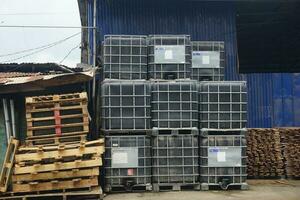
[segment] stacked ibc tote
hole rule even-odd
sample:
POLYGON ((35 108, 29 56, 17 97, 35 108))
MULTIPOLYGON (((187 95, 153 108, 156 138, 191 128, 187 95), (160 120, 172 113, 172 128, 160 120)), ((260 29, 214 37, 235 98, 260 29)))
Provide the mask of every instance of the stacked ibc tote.
POLYGON ((101 85, 102 113, 102 130, 105 136, 106 145, 105 164, 105 192, 113 191, 148 190, 152 190, 151 181, 152 171, 151 154, 150 119, 151 121, 150 89, 150 83, 146 81, 147 75, 147 37, 143 36, 107 35, 104 40, 103 49, 103 66, 104 80, 101 85))
POLYGON ((198 106, 197 81, 190 80, 191 56, 191 47, 190 36, 184 35, 153 35, 149 37, 149 72, 151 84, 152 144, 152 182, 154 191, 169 190, 179 190, 187 188, 196 189, 200 190, 199 173, 199 157, 198 106))
POLYGON ((246 82, 240 81, 223 81, 224 77, 225 57, 224 46, 224 42, 192 42, 192 78, 199 81, 199 117, 200 139, 200 174, 201 190, 208 190, 214 186, 220 187, 226 190, 230 185, 242 189, 247 189, 246 176, 246 140, 245 136, 246 132, 247 112, 247 99, 246 82))
POLYGON ((206 190, 213 184, 225 189, 230 185, 237 185, 244 189, 246 176, 245 138, 244 137, 246 121, 246 86, 244 82, 224 82, 225 55, 223 42, 191 42, 188 35, 156 35, 144 36, 106 35, 103 41, 103 80, 101 84, 102 120, 102 130, 106 139, 105 170, 105 191, 109 191, 168 190, 179 190, 183 189, 206 190))

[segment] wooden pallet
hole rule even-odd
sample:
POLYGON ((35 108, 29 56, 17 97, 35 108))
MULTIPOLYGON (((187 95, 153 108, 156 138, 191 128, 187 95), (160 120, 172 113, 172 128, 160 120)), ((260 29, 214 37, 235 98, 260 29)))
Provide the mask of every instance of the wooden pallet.
POLYGON ((87 140, 87 135, 86 133, 82 133, 82 134, 67 136, 54 136, 49 137, 39 138, 26 139, 25 142, 25 146, 44 146, 42 147, 49 146, 54 146, 62 144, 72 144, 81 143, 87 140))
POLYGON ((26 98, 26 108, 27 130, 27 138, 33 139, 34 137, 49 136, 75 135, 79 133, 89 133, 89 115, 87 107, 87 102, 86 93, 76 93, 78 94, 56 95, 37 97, 30 97, 26 98))
POLYGON ((41 145, 39 146, 23 146, 19 147, 16 155, 15 156, 15 164, 14 173, 12 177, 12 187, 14 193, 26 193, 51 191, 51 192, 59 190, 76 189, 80 189, 88 187, 98 186, 99 167, 102 166, 102 161, 101 156, 104 152, 104 138, 92 141, 84 141, 68 144, 62 143, 58 145, 46 146, 41 145))
POLYGON ((42 172, 60 171, 64 170, 75 169, 98 167, 102 166, 102 160, 100 156, 98 155, 97 157, 92 159, 86 160, 77 160, 69 162, 56 162, 49 164, 35 164, 31 166, 20 166, 16 164, 15 167, 14 171, 14 175, 23 174, 36 174, 42 172))
POLYGON ((70 180, 53 180, 45 182, 32 182, 23 184, 13 183, 13 192, 27 192, 44 191, 55 190, 66 189, 83 188, 95 186, 98 186, 98 178, 96 175, 95 177, 89 178, 77 178, 70 180))
POLYGON ((49 145, 43 146, 45 145, 26 146, 21 146, 18 148, 18 152, 19 154, 23 153, 34 152, 48 151, 61 150, 77 148, 81 147, 98 146, 104 146, 104 139, 97 139, 99 140, 87 141, 88 140, 77 141, 73 143, 61 143, 54 145, 49 145))
POLYGON ((98 176, 99 174, 99 168, 97 167, 92 167, 94 168, 74 169, 67 170, 61 171, 52 171, 39 173, 33 174, 24 174, 16 175, 12 176, 12 181, 15 183, 25 183, 38 181, 53 180, 63 179, 70 178, 74 178, 91 177, 98 176))
POLYGON ((103 199, 104 196, 101 187, 93 187, 91 188, 84 188, 73 190, 66 189, 53 192, 45 191, 47 192, 38 191, 40 192, 22 193, 12 193, 14 192, 7 193, 1 196, 0 195, 0 199, 5 200, 23 200, 46 199, 65 200, 69 200, 73 199, 74 200, 91 199, 95 200, 96 199, 103 199))
POLYGON ((66 94, 54 95, 41 96, 27 97, 26 100, 26 104, 42 104, 54 102, 68 101, 72 101, 72 102, 77 100, 84 101, 82 100, 86 101, 88 100, 86 91, 81 93, 66 94))
POLYGON ((18 147, 19 141, 13 138, 11 138, 9 142, 4 160, 1 172, 0 179, 0 190, 1 192, 5 192, 7 191, 8 183, 10 179, 14 162, 16 152, 18 147))
POLYGON ((51 160, 55 161, 59 160, 63 158, 74 157, 81 157, 85 155, 100 155, 104 153, 104 144, 103 146, 104 140, 102 139, 94 141, 83 143, 57 146, 43 147, 29 147, 20 149, 18 153, 15 156, 15 162, 18 164, 30 161, 38 161, 47 160, 51 159, 51 160))
POLYGON ((37 139, 46 138, 52 136, 72 136, 82 134, 87 134, 89 131, 89 125, 88 118, 86 118, 84 122, 77 123, 63 124, 58 124, 45 126, 37 127, 27 127, 27 138, 30 139, 37 139), (59 133, 55 132, 58 130, 56 129, 60 129, 59 133))
POLYGON ((28 148, 30 147, 24 147, 21 149, 26 149, 26 151, 22 150, 22 154, 17 154, 17 158, 18 160, 15 165, 17 167, 24 167, 35 166, 37 167, 41 165, 57 163, 76 162, 81 160, 84 161, 100 158, 104 151, 104 146, 102 145, 87 146, 83 145, 73 144, 66 146, 59 146, 57 149, 57 146, 52 146, 42 147, 38 150, 34 147, 28 148))

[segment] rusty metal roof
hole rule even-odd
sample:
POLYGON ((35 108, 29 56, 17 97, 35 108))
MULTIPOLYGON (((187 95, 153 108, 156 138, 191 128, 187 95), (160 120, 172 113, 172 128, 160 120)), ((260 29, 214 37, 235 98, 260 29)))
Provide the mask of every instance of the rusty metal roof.
POLYGON ((78 72, 78 69, 74 68, 70 68, 66 66, 55 63, 0 63, 0 72, 13 72, 32 73, 67 73, 78 72))
POLYGON ((6 84, 14 82, 16 78, 30 79, 42 76, 42 73, 32 73, 16 72, 0 72, 0 85, 6 84))
POLYGON ((9 78, 24 77, 37 76, 43 74, 41 73, 31 73, 15 72, 0 72, 0 79, 5 78, 9 78))
POLYGON ((11 93, 31 91, 42 90, 46 89, 48 87, 64 85, 85 82, 91 80, 95 74, 95 68, 87 71, 82 72, 66 73, 55 74, 47 73, 46 74, 40 73, 34 73, 12 72, 0 72, 0 94, 6 94, 11 93))

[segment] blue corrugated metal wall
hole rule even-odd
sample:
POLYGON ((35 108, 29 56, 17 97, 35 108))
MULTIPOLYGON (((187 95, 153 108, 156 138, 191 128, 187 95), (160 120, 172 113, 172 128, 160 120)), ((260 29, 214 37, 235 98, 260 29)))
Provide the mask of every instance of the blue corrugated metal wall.
MULTIPOLYGON (((248 106, 248 127, 265 127, 288 126, 300 126, 300 108, 298 108, 300 101, 300 74, 261 74, 239 75, 237 72, 237 54, 235 5, 231 2, 210 2, 188 1, 162 1, 154 0, 150 1, 134 0, 98 0, 98 26, 102 35, 109 34, 190 34, 193 40, 214 40, 225 41, 226 49, 226 65, 225 76, 227 80, 247 80, 248 84, 249 101, 248 106)), ((90 22, 93 14, 89 14, 90 22)), ((91 4, 88 10, 92 10, 91 4)))

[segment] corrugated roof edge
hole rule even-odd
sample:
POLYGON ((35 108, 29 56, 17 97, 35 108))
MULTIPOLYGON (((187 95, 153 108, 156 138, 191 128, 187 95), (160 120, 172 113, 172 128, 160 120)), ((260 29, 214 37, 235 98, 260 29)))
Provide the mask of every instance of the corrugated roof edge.
MULTIPOLYGON (((91 80, 95 74, 95 69, 90 69, 90 70, 83 72, 66 73, 58 74, 51 74, 31 73, 23 73, 24 76, 14 77, 6 77, 0 78, 0 94, 4 94, 24 92, 44 90, 49 87, 52 87, 86 82, 91 80), (25 74, 29 74, 26 77, 25 74)), ((12 74, 11 73, 2 73, 8 76, 12 74)))
POLYGON ((76 68, 71 68, 64 65, 62 65, 55 63, 0 63, 0 72, 15 72, 34 73, 39 73, 37 72, 44 73, 54 72, 59 73, 72 73, 78 71, 78 72, 83 70, 81 70, 76 68))

